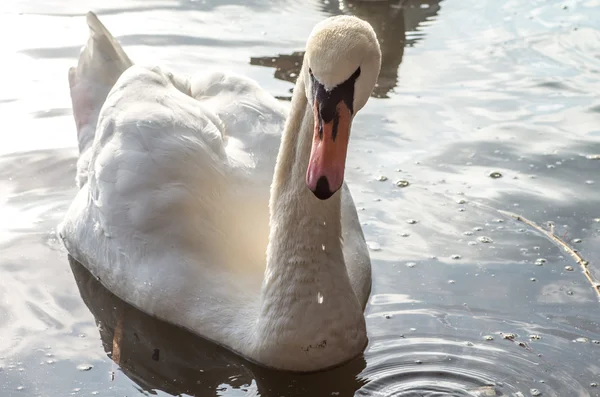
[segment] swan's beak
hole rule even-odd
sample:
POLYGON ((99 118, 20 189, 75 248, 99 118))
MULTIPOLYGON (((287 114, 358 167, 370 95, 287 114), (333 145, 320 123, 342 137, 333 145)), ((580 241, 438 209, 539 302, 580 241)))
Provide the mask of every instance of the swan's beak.
POLYGON ((313 109, 314 113, 315 125, 312 148, 307 171, 306 180, 307 185, 317 198, 324 200, 329 198, 342 187, 343 181, 352 114, 342 99, 337 105, 333 119, 329 121, 324 121, 319 114, 319 104, 316 100, 313 109))

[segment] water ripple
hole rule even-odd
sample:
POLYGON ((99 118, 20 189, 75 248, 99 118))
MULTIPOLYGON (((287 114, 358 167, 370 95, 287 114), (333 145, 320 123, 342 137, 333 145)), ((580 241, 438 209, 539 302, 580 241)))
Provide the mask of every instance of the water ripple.
POLYGON ((357 396, 433 397, 450 396, 456 397, 465 396, 521 396, 535 394, 536 389, 545 396, 564 396, 567 390, 570 395, 589 396, 588 390, 571 375, 546 363, 537 355, 525 349, 520 352, 511 351, 490 342, 475 343, 449 340, 437 337, 423 337, 398 339, 398 335, 388 335, 371 346, 369 364, 361 376, 370 381, 357 392, 357 396))

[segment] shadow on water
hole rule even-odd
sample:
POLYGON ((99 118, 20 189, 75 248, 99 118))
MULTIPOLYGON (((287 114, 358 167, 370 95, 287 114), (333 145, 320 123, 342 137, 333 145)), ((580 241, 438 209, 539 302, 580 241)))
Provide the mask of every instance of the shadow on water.
POLYGON ((161 390, 173 395, 187 394, 200 396, 235 389, 263 396, 329 396, 333 395, 350 396, 365 383, 356 378, 366 365, 364 358, 360 357, 338 368, 322 373, 301 375, 271 370, 250 363, 227 350, 181 329, 158 320, 143 313, 122 301, 107 290, 80 264, 69 256, 70 265, 82 298, 94 317, 99 330, 105 352, 119 365, 119 370, 134 381, 145 391, 161 390))
MULTIPOLYGON (((440 0, 429 2, 417 0, 376 1, 372 2, 347 0, 345 1, 325 1, 320 4, 321 11, 329 15, 354 15, 369 22, 373 27, 377 35, 382 51, 382 62, 380 74, 372 96, 379 98, 387 98, 389 93, 397 86, 399 67, 402 61, 405 46, 411 46, 418 42, 418 37, 407 40, 406 32, 416 31, 421 23, 436 16, 440 8, 439 4, 440 0)), ((277 56, 255 57, 250 58, 250 64, 255 65, 275 68, 274 78, 295 83, 303 61, 304 51, 298 51, 290 54, 281 54, 277 56)), ((291 96, 278 98, 290 100, 291 96)))

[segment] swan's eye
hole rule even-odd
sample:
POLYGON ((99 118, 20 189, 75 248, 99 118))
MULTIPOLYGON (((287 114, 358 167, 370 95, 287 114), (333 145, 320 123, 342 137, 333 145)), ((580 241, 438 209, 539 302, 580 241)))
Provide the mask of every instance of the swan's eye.
POLYGON ((319 117, 325 122, 331 122, 336 116, 338 104, 343 101, 352 115, 354 112, 353 104, 354 100, 354 89, 355 83, 362 71, 359 66, 354 73, 345 81, 328 91, 316 78, 312 73, 311 68, 309 70, 312 83, 313 99, 317 102, 319 117))

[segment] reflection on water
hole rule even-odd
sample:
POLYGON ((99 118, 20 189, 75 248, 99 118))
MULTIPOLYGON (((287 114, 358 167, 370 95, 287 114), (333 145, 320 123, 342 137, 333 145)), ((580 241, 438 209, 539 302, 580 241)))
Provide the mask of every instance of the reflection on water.
MULTIPOLYGON (((397 85, 399 68, 404 52, 404 47, 415 44, 420 37, 416 34, 408 41, 406 37, 407 30, 413 32, 417 30, 419 24, 435 16, 439 10, 439 0, 432 1, 416 0, 376 1, 372 2, 359 0, 355 1, 348 0, 337 2, 326 0, 321 3, 321 10, 325 13, 331 15, 349 14, 357 16, 369 22, 374 28, 381 46, 382 58, 381 70, 377 84, 372 95, 378 98, 387 98, 390 91, 397 85)), ((277 56, 251 57, 250 64, 276 68, 274 78, 295 83, 303 61, 304 51, 297 51, 290 54, 281 54, 277 56)), ((291 95, 278 97, 282 99, 291 100, 291 95)))
POLYGON ((535 396, 600 397, 600 307, 597 296, 572 258, 535 230, 494 210, 498 209, 521 213, 541 225, 552 220, 557 235, 584 255, 595 278, 600 280, 600 128, 600 32, 598 25, 600 8, 592 1, 479 2, 474 0, 340 1, 195 1, 149 2, 138 0, 80 1, 24 0, 0 12, 0 23, 15 33, 3 52, 7 78, 0 93, 0 110, 5 128, 0 136, 0 152, 9 153, 0 157, 0 396, 77 396, 193 395, 259 396, 535 396), (354 122, 347 174, 373 257, 374 290, 366 313, 370 343, 363 357, 334 370, 318 374, 292 375, 265 370, 186 332, 146 316, 112 296, 78 264, 69 260, 53 231, 74 196, 75 134, 70 112, 66 74, 87 34, 81 14, 95 8, 137 61, 144 63, 158 62, 188 73, 209 68, 227 68, 256 78, 270 93, 286 96, 302 59, 302 46, 313 25, 325 15, 354 14, 371 21, 382 44, 384 63, 377 93, 354 122), (410 182, 404 189, 394 184, 399 179, 410 182), (270 70, 258 65, 276 66, 276 80, 270 70))
POLYGON ((119 364, 120 371, 135 381, 143 389, 149 392, 156 389, 175 395, 183 393, 200 396, 212 391, 225 391, 230 388, 261 395, 310 396, 329 396, 333 393, 349 396, 364 383, 356 378, 365 366, 365 359, 360 357, 341 367, 327 372, 307 376, 272 371, 250 363, 225 349, 195 336, 186 331, 155 319, 133 308, 110 293, 81 265, 69 257, 69 261, 83 301, 94 315, 100 334, 105 352, 119 364))

